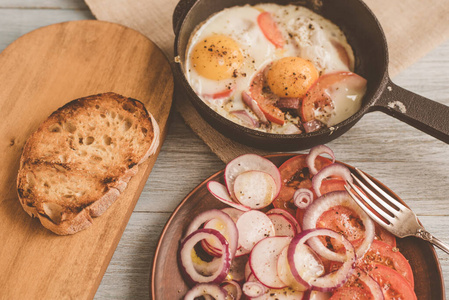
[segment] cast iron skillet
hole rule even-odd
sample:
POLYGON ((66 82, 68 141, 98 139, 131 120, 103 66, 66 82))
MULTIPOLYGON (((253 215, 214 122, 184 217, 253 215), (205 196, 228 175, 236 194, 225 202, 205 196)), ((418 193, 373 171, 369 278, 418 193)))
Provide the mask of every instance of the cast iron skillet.
POLYGON ((229 137, 238 141, 252 146, 274 150, 299 150, 326 143, 336 138, 348 130, 366 113, 373 111, 382 111, 412 126, 449 144, 449 107, 423 97, 406 90, 394 84, 388 76, 388 53, 386 41, 382 28, 370 9, 360 0, 308 0, 296 1, 280 0, 276 1, 264 0, 229 0, 225 1, 211 0, 180 0, 174 12, 173 19, 173 26, 176 38, 174 47, 175 57, 179 57, 179 61, 174 68, 177 81, 181 83, 188 97, 202 116, 207 121, 219 131, 229 137), (190 35, 198 24, 205 20, 212 14, 225 8, 238 5, 263 3, 261 2, 275 2, 279 4, 295 4, 305 6, 311 9, 332 21, 340 27, 346 35, 354 51, 356 59, 355 72, 368 79, 368 86, 361 109, 351 117, 330 129, 324 128, 316 132, 305 134, 284 135, 264 133, 241 126, 223 117, 208 107, 195 93, 184 76, 183 64, 185 57, 186 48, 190 35))

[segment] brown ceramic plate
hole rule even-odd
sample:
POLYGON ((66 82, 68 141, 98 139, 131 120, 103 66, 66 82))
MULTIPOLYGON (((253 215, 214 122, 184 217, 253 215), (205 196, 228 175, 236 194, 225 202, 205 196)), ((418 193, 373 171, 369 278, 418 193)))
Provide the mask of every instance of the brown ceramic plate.
MULTIPOLYGON (((190 193, 186 197, 178 206, 168 221, 161 235, 156 251, 153 264, 151 282, 151 291, 152 299, 156 300, 171 299, 182 299, 188 288, 183 279, 179 271, 177 259, 177 253, 180 240, 184 233, 187 226, 194 216, 204 211, 214 208, 223 208, 227 206, 214 198, 208 191, 206 185, 209 180, 216 180, 223 183, 223 178, 224 170, 221 170, 205 180, 190 193)), ((430 244, 419 239, 411 237, 412 238, 397 239, 397 244, 403 254, 409 261, 413 270, 415 285, 415 291, 418 299, 425 300, 445 299, 444 287, 441 269, 435 250, 430 244)), ((267 156, 275 164, 279 166, 285 161, 293 156, 293 154, 280 154, 267 156)), ((374 179, 378 184, 382 185, 381 183, 374 179)))

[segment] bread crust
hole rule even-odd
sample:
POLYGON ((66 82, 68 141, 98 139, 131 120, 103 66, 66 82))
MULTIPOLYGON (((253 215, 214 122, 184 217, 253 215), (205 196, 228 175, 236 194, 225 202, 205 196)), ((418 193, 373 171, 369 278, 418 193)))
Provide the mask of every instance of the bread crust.
POLYGON ((140 101, 112 93, 105 93, 72 100, 49 116, 30 137, 25 144, 21 158, 17 181, 18 196, 23 209, 30 215, 38 218, 43 226, 59 235, 73 234, 91 226, 93 219, 103 214, 117 199, 127 186, 128 182, 138 172, 138 166, 156 152, 159 145, 160 132, 156 121, 140 101))

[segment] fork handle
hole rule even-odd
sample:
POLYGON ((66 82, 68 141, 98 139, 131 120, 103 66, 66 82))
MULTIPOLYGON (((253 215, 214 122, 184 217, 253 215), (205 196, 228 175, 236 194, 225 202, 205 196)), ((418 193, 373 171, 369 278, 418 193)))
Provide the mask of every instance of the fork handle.
POLYGON ((441 241, 441 240, 435 237, 424 229, 419 229, 416 234, 417 237, 419 237, 424 240, 428 241, 442 250, 448 254, 449 254, 449 246, 441 241))

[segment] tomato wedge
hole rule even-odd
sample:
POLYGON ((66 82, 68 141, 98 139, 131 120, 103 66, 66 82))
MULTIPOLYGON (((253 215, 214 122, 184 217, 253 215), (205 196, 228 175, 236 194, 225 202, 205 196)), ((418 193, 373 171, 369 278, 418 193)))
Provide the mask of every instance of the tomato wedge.
POLYGON ((382 265, 390 268, 396 271, 403 276, 412 288, 414 287, 414 279, 412 270, 410 265, 406 258, 401 254, 397 248, 394 248, 389 245, 385 243, 380 241, 374 240, 370 248, 363 258, 359 262, 361 268, 369 273, 374 267, 378 265, 382 265))
MULTIPOLYGON (((281 174, 282 184, 280 192, 277 198, 273 201, 273 205, 277 208, 281 208, 286 210, 293 215, 296 215, 296 207, 293 203, 293 196, 296 190, 300 188, 312 188, 311 177, 312 177, 308 169, 306 162, 306 154, 301 154, 291 158, 282 164, 279 168, 281 174)), ((333 162, 330 159, 318 156, 315 162, 317 170, 319 170, 333 162)))
POLYGON ((258 17, 257 20, 259 27, 266 38, 277 48, 282 48, 284 45, 285 41, 272 16, 269 12, 261 12, 258 17))
POLYGON ((270 97, 263 95, 263 88, 265 80, 264 75, 264 69, 254 76, 250 86, 250 95, 252 99, 254 99, 266 118, 268 120, 277 124, 283 125, 285 121, 284 117, 284 113, 277 107, 276 108, 275 104, 279 98, 270 97))
POLYGON ((311 86, 303 100, 301 110, 301 115, 303 123, 309 122, 313 120, 319 120, 326 124, 330 116, 336 108, 336 103, 346 108, 347 101, 352 101, 351 105, 361 100, 365 92, 367 81, 363 77, 351 72, 336 72, 323 75, 311 86), (348 100, 348 95, 344 90, 351 94, 350 100, 348 100))
POLYGON ((410 300, 417 299, 416 295, 412 287, 408 283, 403 276, 396 271, 388 267, 381 264, 374 264, 372 269, 367 273, 381 286, 383 294, 384 294, 385 300, 410 300))

